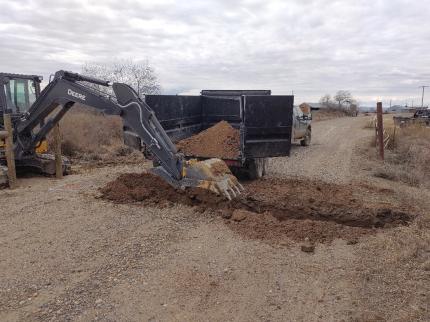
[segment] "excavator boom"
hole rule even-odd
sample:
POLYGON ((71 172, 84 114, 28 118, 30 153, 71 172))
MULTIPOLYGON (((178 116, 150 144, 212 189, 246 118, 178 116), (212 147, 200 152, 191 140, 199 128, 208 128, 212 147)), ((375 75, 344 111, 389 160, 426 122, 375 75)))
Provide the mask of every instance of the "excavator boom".
POLYGON ((111 84, 107 81, 65 71, 57 71, 53 80, 48 84, 25 114, 14 122, 14 149, 15 155, 18 160, 35 158, 35 148, 62 118, 73 105, 77 103, 94 108, 106 114, 118 115, 122 118, 125 128, 129 128, 138 136, 159 162, 160 166, 151 170, 176 188, 193 187, 201 187, 224 195, 230 199, 238 194, 243 188, 226 166, 223 174, 211 169, 214 164, 225 163, 218 159, 213 159, 202 162, 195 162, 185 161, 182 155, 177 152, 176 148, 160 124, 151 108, 146 104, 130 86, 122 83, 115 83, 111 84), (94 85, 111 87, 113 95, 98 91, 94 85))

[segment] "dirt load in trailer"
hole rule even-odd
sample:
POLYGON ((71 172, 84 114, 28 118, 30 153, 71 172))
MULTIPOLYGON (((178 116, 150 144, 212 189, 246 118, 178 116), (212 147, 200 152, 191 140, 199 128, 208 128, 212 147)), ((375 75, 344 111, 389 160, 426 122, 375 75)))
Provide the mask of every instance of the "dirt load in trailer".
MULTIPOLYGON (((202 95, 198 96, 166 95, 147 95, 144 100, 154 111, 161 124, 169 136, 176 145, 179 151, 183 152, 186 158, 206 159, 212 157, 222 158, 235 174, 245 174, 252 179, 259 178, 265 174, 267 166, 267 158, 279 156, 289 156, 291 145, 293 103, 294 97, 289 95, 283 96, 272 96, 269 91, 253 91, 239 90, 237 91, 202 91, 202 95)), ((132 145, 141 144, 132 133, 125 131, 125 139, 127 144, 132 145)))
POLYGON ((237 160, 240 156, 240 130, 233 128, 227 121, 221 121, 213 126, 199 133, 176 143, 177 149, 187 157, 191 157, 210 158, 214 156, 226 160, 237 160))

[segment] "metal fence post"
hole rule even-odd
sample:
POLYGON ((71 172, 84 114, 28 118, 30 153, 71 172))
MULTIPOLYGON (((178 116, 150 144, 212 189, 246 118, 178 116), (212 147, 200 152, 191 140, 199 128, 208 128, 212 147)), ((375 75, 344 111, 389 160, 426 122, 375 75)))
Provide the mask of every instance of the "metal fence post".
POLYGON ((383 120, 383 115, 382 102, 377 102, 377 142, 379 146, 379 153, 381 160, 384 160, 384 139, 383 120))

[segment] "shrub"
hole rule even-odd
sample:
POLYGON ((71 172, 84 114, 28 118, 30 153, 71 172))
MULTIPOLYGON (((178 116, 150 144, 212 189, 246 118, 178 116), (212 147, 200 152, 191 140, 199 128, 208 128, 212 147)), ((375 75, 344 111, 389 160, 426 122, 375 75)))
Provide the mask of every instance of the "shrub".
MULTIPOLYGON (((62 151, 64 155, 75 157, 83 157, 85 160, 89 155, 93 159, 94 155, 115 154, 119 149, 124 148, 122 129, 122 119, 118 116, 107 116, 91 108, 80 106, 74 106, 64 117, 60 123, 60 128, 62 136, 62 151)), ((53 146, 51 137, 48 137, 49 146, 53 146)))

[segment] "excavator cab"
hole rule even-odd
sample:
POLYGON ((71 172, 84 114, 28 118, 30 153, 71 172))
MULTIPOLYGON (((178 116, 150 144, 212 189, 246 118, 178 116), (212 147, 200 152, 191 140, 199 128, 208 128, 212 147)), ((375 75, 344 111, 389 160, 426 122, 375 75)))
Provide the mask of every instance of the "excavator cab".
MULTIPOLYGON (((34 75, 28 75, 8 73, 0 73, 0 128, 3 128, 3 113, 11 113, 13 118, 19 118, 24 115, 40 95, 40 84, 43 78, 42 76, 34 75)), ((47 141, 44 138, 36 147, 36 153, 46 153, 48 149, 47 141)), ((0 140, 0 158, 4 158, 4 141, 0 140)))
POLYGON ((42 80, 42 76, 14 74, 4 73, 0 73, 0 84, 1 88, 0 93, 0 113, 6 112, 18 115, 25 113, 36 100, 40 93, 40 83, 42 80))

